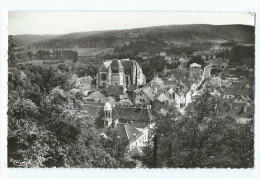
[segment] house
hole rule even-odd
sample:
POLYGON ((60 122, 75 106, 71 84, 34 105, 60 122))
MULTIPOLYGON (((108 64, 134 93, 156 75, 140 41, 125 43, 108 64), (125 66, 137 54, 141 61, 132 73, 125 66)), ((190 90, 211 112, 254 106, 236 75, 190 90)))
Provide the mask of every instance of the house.
POLYGON ((154 89, 155 93, 158 93, 158 90, 163 88, 164 84, 164 81, 160 78, 158 76, 158 75, 152 79, 149 83, 151 88, 154 89))
POLYGON ((168 87, 165 89, 165 93, 164 93, 169 99, 174 100, 175 104, 177 109, 180 109, 186 105, 186 96, 185 94, 181 89, 180 85, 176 85, 175 87, 168 87))
POLYGON ((136 93, 135 96, 135 104, 150 104, 150 103, 153 99, 156 93, 149 87, 143 87, 143 88, 135 90, 134 92, 136 93))
POLYGON ((127 146, 130 153, 133 155, 137 153, 139 154, 142 153, 142 147, 144 147, 148 141, 148 128, 139 129, 139 130, 135 127, 129 124, 122 124, 118 123, 116 127, 116 132, 117 130, 119 137, 129 141, 129 145, 127 146))
POLYGON ((86 100, 89 101, 96 102, 100 102, 101 100, 101 99, 105 98, 105 95, 101 93, 98 91, 91 93, 87 98, 86 96, 86 100))
POLYGON ((163 93, 161 93, 161 94, 154 98, 154 99, 151 105, 153 110, 155 110, 156 111, 161 109, 162 108, 168 107, 169 104, 173 104, 175 102, 163 93))

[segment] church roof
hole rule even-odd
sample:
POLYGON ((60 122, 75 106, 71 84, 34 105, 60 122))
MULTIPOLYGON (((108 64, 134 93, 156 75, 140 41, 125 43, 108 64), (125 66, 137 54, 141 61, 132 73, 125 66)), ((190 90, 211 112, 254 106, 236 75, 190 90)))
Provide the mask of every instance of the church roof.
POLYGON ((121 63, 120 61, 121 60, 116 59, 112 60, 112 61, 110 65, 111 68, 123 69, 124 68, 121 63))
POLYGON ((134 60, 124 59, 122 60, 120 60, 120 61, 123 66, 125 70, 131 70, 132 67, 134 62, 132 61, 134 60))

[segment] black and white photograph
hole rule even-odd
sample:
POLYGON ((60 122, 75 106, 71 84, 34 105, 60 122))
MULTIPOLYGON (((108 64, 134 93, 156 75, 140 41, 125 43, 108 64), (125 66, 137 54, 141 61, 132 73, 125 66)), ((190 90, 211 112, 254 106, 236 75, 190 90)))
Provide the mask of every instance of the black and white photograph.
POLYGON ((232 13, 216 12, 119 12, 25 11, 8 11, 8 61, 7 168, 144 168, 148 169, 159 168, 225 168, 237 169, 254 168, 255 100, 255 13, 251 12, 232 13), (201 21, 207 18, 211 21, 201 21))

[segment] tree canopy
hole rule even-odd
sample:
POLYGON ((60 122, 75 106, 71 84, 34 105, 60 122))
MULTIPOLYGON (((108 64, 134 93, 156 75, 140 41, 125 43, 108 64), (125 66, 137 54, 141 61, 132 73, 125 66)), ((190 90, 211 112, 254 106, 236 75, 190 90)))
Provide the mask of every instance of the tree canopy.
MULTIPOLYGON (((253 156, 254 136, 253 123, 245 124, 238 124, 233 118, 224 116, 217 114, 216 105, 218 104, 218 100, 209 93, 209 91, 207 91, 193 103, 194 108, 191 116, 177 116, 175 111, 171 108, 171 112, 164 116, 160 115, 156 116, 156 128, 154 133, 157 137, 157 150, 156 167, 190 168, 201 167, 214 168, 212 167, 223 168, 229 167, 234 168, 246 168, 253 167, 254 158, 253 156)), ((154 167, 154 143, 152 140, 144 149, 144 155, 140 157, 144 164, 149 167, 154 167)))

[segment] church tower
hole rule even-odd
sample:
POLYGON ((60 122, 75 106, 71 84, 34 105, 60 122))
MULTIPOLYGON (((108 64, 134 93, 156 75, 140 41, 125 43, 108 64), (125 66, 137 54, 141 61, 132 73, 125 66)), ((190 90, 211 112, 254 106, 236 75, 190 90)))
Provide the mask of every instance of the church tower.
POLYGON ((112 125, 112 107, 110 103, 108 102, 106 102, 104 106, 104 110, 103 108, 104 112, 104 120, 103 118, 104 122, 104 127, 108 127, 112 125))

